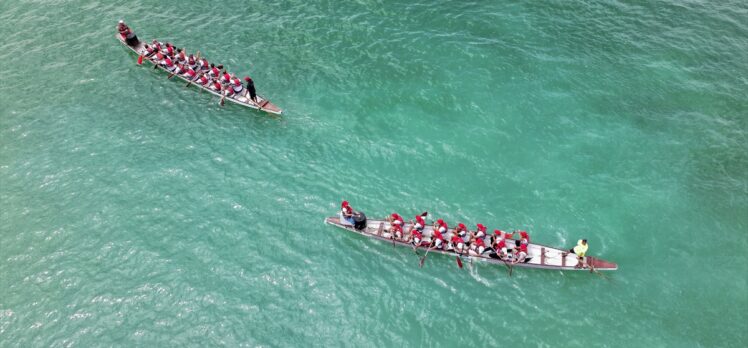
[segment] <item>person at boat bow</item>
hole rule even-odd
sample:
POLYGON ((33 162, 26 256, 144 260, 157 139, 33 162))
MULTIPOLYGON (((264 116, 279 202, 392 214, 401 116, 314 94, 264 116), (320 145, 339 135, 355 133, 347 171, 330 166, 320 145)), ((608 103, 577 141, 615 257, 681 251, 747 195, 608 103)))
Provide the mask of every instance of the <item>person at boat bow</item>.
POLYGON ((117 28, 121 36, 125 41, 127 45, 134 47, 138 45, 139 41, 136 35, 131 30, 124 22, 123 20, 119 20, 117 28))
POLYGON ((577 266, 585 267, 585 256, 589 246, 586 239, 583 239, 579 240, 576 246, 569 250, 569 252, 577 255, 577 259, 579 263, 579 265, 577 266))

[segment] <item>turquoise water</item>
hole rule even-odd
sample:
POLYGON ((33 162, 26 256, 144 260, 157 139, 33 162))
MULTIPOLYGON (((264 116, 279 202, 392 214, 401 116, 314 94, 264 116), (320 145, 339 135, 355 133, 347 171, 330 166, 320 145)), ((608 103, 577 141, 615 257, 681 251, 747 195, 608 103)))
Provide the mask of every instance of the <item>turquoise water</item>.
POLYGON ((88 1, 7 1, 0 4, 0 137, 0 346, 368 346, 604 346, 745 347, 748 329, 748 173, 748 7, 744 2, 604 1, 467 2, 415 1, 161 2, 136 0, 125 5, 88 1), (323 217, 334 214, 343 198, 372 218, 396 211, 408 217, 426 210, 451 222, 484 223, 491 229, 528 228, 535 242, 568 247, 584 236, 591 242, 590 254, 617 262, 621 268, 606 279, 590 274, 517 269, 509 279, 505 268, 481 264, 458 269, 451 258, 433 254, 421 269, 413 252, 346 233, 323 224, 323 217), (123 17, 142 39, 162 38, 254 78, 258 90, 286 111, 280 118, 234 105, 218 106, 218 100, 134 62, 137 58, 114 40, 114 24, 123 17))

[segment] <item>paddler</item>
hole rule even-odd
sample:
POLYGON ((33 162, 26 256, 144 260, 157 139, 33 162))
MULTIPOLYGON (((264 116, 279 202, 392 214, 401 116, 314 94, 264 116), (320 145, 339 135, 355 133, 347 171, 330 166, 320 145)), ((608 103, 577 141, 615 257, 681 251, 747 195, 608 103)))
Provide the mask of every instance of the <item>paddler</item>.
POLYGON ((232 94, 240 95, 243 90, 243 87, 240 80, 236 77, 232 75, 231 80, 231 86, 230 91, 231 89, 232 94))
POLYGON ((197 70, 198 65, 193 54, 188 55, 187 64, 191 69, 196 70, 197 70))
POLYGON ((153 47, 147 44, 144 45, 145 51, 145 57, 149 58, 156 53, 157 53, 157 50, 153 47))
POLYGON ((451 236, 447 235, 448 231, 448 226, 444 220, 443 219, 439 219, 434 223, 433 228, 434 231, 438 231, 447 239, 451 236))
POLYGON ((391 237, 398 240, 403 238, 403 230, 402 225, 398 224, 392 224, 390 228, 391 237))
POLYGON ((134 47, 138 45, 139 41, 136 35, 131 30, 124 22, 123 20, 119 20, 117 28, 121 36, 125 41, 127 45, 134 47))
POLYGON ((495 252, 496 256, 503 260, 508 256, 507 246, 505 240, 505 234, 503 231, 496 229, 494 232, 494 241, 493 248, 495 252))
POLYGON ((244 76, 244 80, 246 83, 246 87, 251 100, 256 104, 258 104, 255 87, 253 81, 249 76, 244 76))
POLYGON ((515 256, 513 257, 512 264, 514 264, 527 261, 530 259, 527 259, 528 253, 528 244, 526 243, 521 243, 518 250, 516 248, 515 251, 515 256))
POLYGON ((453 233, 453 235, 456 235, 464 239, 467 237, 467 229, 465 224, 463 223, 458 223, 458 225, 454 228, 453 233))
POLYGON ((480 223, 479 222, 476 226, 477 228, 477 232, 475 233, 475 237, 478 238, 483 239, 486 235, 486 233, 487 227, 480 223))
POLYGON ((176 59, 178 64, 185 65, 188 63, 187 58, 187 57, 184 52, 180 49, 176 59))
POLYGON ((192 81, 196 79, 197 75, 196 71, 191 67, 187 67, 186 70, 183 75, 185 77, 189 80, 192 81))
POLYGON ((436 230, 433 230, 431 242, 430 246, 433 250, 435 248, 437 249, 441 249, 445 244, 445 240, 443 235, 440 231, 435 229, 436 230))
POLYGON ((412 229, 410 234, 407 240, 408 242, 413 244, 416 247, 420 246, 423 239, 423 236, 421 232, 417 230, 413 229, 412 229))
POLYGON ((393 225, 399 225, 402 227, 403 223, 404 225, 404 220, 398 213, 394 212, 388 217, 387 216, 387 221, 391 223, 393 225))
POLYGON ((450 240, 449 244, 448 249, 454 249, 454 251, 461 254, 464 252, 465 246, 464 240, 458 235, 453 235, 450 240))
POLYGON ((224 71, 221 75, 221 76, 220 80, 222 84, 225 84, 229 82, 231 78, 231 76, 228 72, 224 71))
POLYGON ((413 227, 413 228, 422 232, 426 224, 424 219, 423 216, 419 215, 416 215, 415 217, 415 221, 416 221, 413 227))
POLYGON ((469 250, 469 254, 475 256, 479 256, 483 254, 486 250, 486 246, 484 240, 480 238, 476 238, 473 243, 470 244, 469 250))

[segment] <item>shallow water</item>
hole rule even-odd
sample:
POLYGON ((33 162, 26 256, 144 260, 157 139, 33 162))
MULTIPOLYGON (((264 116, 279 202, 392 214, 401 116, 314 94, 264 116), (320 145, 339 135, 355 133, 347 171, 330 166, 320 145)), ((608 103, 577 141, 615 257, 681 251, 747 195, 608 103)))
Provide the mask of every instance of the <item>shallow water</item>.
POLYGON ((620 2, 544 1, 521 3, 378 1, 195 2, 175 4, 136 0, 123 6, 91 1, 21 1, 0 3, 0 61, 0 70, 0 346, 447 346, 745 346, 747 337, 748 211, 748 96, 748 9, 744 2, 620 2), (617 262, 621 268, 604 279, 590 274, 517 269, 509 279, 505 268, 481 264, 459 270, 451 258, 433 254, 421 270, 414 252, 361 238, 322 224, 323 217, 334 214, 342 198, 374 218, 395 211, 409 217, 426 210, 451 222, 484 223, 491 229, 529 229, 535 242, 568 247, 584 236, 591 242, 590 254, 617 262), (113 38, 115 22, 123 17, 143 40, 160 37, 254 78, 258 91, 286 110, 281 119, 234 105, 218 106, 218 100, 143 66, 113 38))

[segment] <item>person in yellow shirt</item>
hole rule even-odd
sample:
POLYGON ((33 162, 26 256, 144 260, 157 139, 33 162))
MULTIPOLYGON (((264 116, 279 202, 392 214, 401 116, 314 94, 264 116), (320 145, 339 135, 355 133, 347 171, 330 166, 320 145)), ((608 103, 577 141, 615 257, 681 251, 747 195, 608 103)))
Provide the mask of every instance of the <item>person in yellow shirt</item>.
POLYGON ((577 258, 579 262, 578 267, 582 267, 582 268, 586 267, 585 258, 586 251, 588 250, 588 244, 586 239, 581 239, 583 240, 579 240, 576 246, 569 250, 569 252, 577 255, 577 258))

